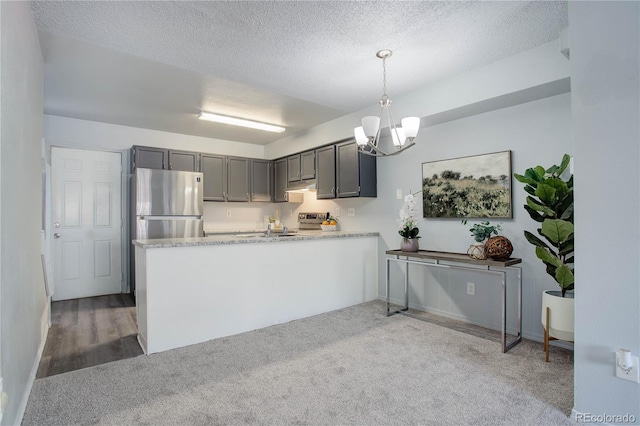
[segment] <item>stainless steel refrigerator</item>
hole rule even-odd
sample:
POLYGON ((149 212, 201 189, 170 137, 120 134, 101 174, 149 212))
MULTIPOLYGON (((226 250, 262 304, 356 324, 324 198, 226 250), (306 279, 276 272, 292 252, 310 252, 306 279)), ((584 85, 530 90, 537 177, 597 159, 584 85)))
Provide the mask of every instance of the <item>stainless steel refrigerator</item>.
MULTIPOLYGON (((131 240, 146 239, 203 237, 203 174, 199 172, 191 172, 137 168, 132 176, 131 187, 131 240)), ((131 246, 131 262, 130 275, 131 291, 135 296, 135 252, 131 246)))

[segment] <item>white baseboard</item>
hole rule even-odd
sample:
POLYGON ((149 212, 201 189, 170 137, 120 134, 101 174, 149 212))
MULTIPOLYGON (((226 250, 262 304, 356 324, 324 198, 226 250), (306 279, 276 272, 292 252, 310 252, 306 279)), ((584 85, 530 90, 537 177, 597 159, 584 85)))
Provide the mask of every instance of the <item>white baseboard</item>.
POLYGON ((32 367, 27 386, 24 394, 21 400, 16 418, 18 420, 17 424, 21 424, 26 408, 28 401, 36 376, 45 346, 50 325, 50 318, 51 298, 48 296, 41 318, 41 339, 36 358, 32 367))

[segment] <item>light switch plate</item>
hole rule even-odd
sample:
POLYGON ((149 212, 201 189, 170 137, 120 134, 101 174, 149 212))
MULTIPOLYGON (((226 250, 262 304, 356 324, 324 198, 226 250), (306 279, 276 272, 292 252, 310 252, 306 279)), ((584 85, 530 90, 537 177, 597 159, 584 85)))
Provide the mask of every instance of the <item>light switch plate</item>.
POLYGON ((351 217, 354 216, 355 216, 355 208, 348 208, 347 213, 347 215, 351 217))
POLYGON ((231 217, 231 211, 229 208, 226 212, 226 216, 229 217, 231 217))
POLYGON ((636 356, 632 356, 633 367, 628 374, 619 366, 621 356, 619 352, 616 352, 616 377, 626 380, 628 380, 636 383, 640 383, 639 358, 636 356))
POLYGON ((402 189, 397 189, 396 192, 396 199, 401 200, 402 198, 402 189))
POLYGON ((336 209, 335 216, 338 217, 340 216, 340 209, 338 206, 336 209))

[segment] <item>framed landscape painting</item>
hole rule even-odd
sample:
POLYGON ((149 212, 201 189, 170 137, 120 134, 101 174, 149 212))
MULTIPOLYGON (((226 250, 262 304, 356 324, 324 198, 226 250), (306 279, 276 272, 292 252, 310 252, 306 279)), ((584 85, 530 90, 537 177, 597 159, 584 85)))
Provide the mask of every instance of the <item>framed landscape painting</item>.
POLYGON ((423 217, 428 218, 512 218, 511 175, 511 151, 504 151, 495 153, 445 160, 422 163, 423 217))

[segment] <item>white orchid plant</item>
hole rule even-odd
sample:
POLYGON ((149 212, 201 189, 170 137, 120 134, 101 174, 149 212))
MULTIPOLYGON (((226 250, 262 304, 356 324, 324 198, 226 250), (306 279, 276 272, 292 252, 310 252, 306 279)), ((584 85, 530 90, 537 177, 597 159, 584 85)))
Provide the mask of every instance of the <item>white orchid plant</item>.
POLYGON ((414 195, 410 194, 405 196, 403 208, 400 211, 400 217, 399 221, 400 225, 398 233, 405 239, 411 238, 415 239, 422 238, 419 235, 419 230, 417 226, 417 221, 418 219, 414 195))

